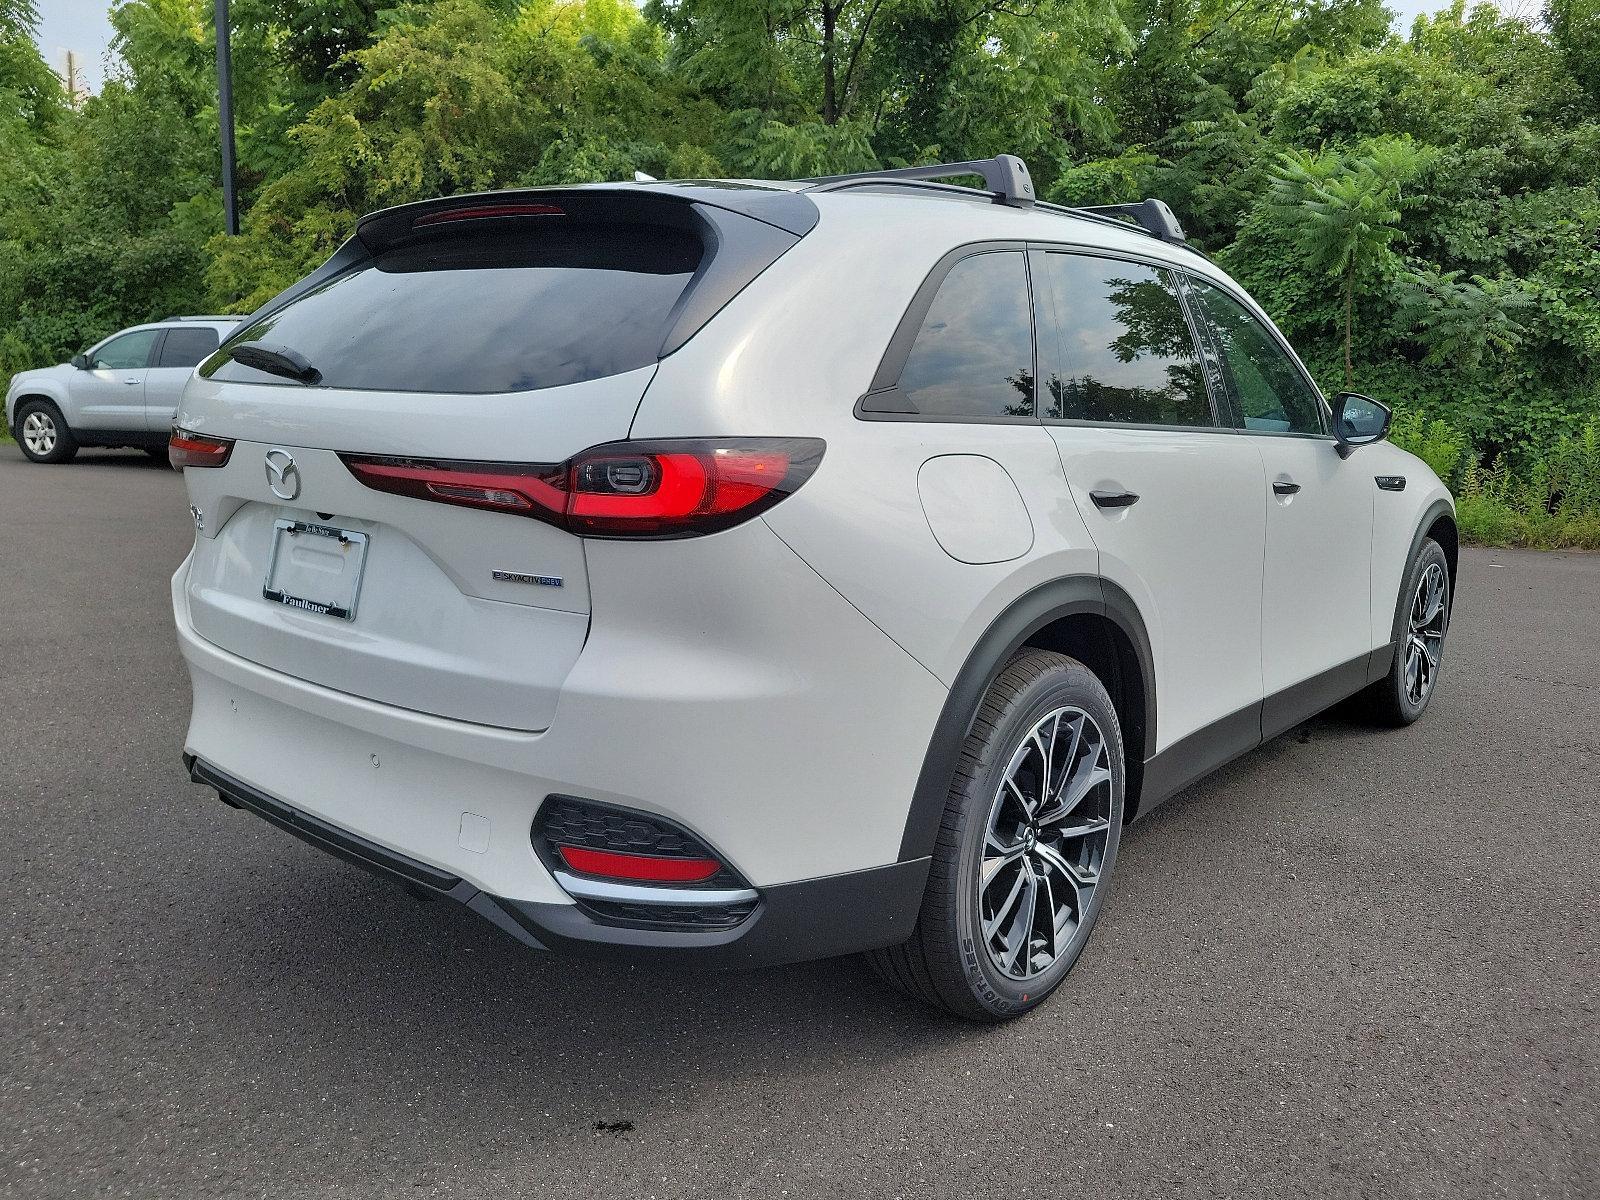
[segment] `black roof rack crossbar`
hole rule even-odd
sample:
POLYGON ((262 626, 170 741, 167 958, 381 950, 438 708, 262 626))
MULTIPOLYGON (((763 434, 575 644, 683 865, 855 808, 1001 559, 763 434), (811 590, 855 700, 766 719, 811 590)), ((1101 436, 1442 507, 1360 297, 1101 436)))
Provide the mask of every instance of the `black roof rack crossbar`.
POLYGON ((1130 220, 1162 241, 1182 246, 1187 244, 1187 239, 1180 223, 1169 207, 1159 199, 1149 198, 1137 203, 1081 207, 1075 211, 1130 220))
POLYGON ((804 179, 795 181, 817 185, 863 182, 878 180, 940 180, 972 175, 983 177, 986 190, 994 193, 1002 203, 1015 206, 1031 206, 1035 200, 1034 188, 1026 164, 1015 155, 1003 154, 989 159, 881 170, 804 179))

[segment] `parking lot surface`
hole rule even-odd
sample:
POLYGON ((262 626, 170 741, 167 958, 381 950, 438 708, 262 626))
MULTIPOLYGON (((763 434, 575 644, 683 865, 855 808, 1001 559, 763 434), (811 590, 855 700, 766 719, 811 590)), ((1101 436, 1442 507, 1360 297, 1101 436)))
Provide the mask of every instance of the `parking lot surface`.
POLYGON ((191 541, 181 480, 142 454, 88 451, 69 467, 35 467, 0 443, 0 869, 0 1196, 419 1196, 1600 1196, 1600 557, 1468 550, 1442 678, 1429 715, 1409 730, 1379 733, 1340 713, 1293 731, 1172 801, 1125 836, 1107 913, 1073 975, 1049 1005, 1006 1027, 978 1028, 935 1016, 886 990, 854 959, 721 976, 604 966, 531 953, 456 906, 424 903, 222 804, 187 780, 179 760, 190 695, 168 617, 167 581, 191 541))

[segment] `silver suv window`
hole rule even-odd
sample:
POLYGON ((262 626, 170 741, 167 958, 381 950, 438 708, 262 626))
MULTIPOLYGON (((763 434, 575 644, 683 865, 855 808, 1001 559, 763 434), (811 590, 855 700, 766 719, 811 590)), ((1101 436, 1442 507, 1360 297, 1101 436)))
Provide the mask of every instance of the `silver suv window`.
POLYGON ((1049 312, 1053 310, 1057 337, 1041 340, 1041 371, 1044 376, 1043 418, 1103 423, 1196 427, 1215 425, 1201 360, 1171 271, 1136 262, 1054 251, 1042 255, 1049 312))
POLYGON ((92 368, 113 370, 142 369, 148 365, 151 349, 160 331, 152 329, 134 331, 113 338, 89 354, 92 368))
POLYGON ((1224 291, 1191 277, 1190 288, 1201 317, 1206 321, 1216 345, 1230 393, 1241 411, 1244 428, 1251 431, 1314 434, 1324 433, 1321 402, 1313 388, 1267 328, 1252 314, 1224 291))
POLYGON ((219 338, 216 330, 205 326, 193 326, 167 329, 155 366, 160 367, 195 367, 218 348, 219 338))
POLYGON ((944 278, 924 318, 900 376, 899 393, 917 415, 977 419, 1034 416, 1033 339, 1026 265, 1022 250, 981 252, 957 262, 944 278))

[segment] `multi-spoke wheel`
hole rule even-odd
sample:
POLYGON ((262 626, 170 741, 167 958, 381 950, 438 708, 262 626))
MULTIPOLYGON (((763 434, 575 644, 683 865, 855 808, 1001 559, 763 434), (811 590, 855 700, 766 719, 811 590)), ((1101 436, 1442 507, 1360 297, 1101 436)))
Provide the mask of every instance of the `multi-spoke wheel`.
POLYGON ((1110 832, 1112 776, 1105 736, 1093 719, 1079 707, 1058 707, 1038 722, 1014 752, 990 810, 980 872, 979 905, 985 947, 996 968, 1011 979, 1033 980, 1053 966, 1082 924, 1100 880, 1100 870, 1110 832))
POLYGON ((1125 763, 1117 713, 1100 680, 1081 663, 1058 653, 1030 649, 1019 653, 991 685, 965 744, 944 817, 916 930, 906 943, 870 956, 880 973, 906 992, 960 1015, 992 1021, 1012 1017, 1033 1008, 1059 984, 1081 952, 1100 909, 1121 833, 1125 763))
POLYGON ((1389 674, 1372 687, 1370 697, 1375 714, 1386 723, 1400 725, 1412 723, 1423 714, 1436 686, 1450 617, 1451 587, 1448 560, 1438 543, 1425 539, 1407 573, 1400 596, 1396 627, 1401 633, 1389 674))
POLYGON ((67 461, 77 453, 77 445, 55 405, 43 400, 28 400, 19 405, 15 415, 15 428, 19 444, 25 456, 35 462, 58 463, 67 461))
POLYGON ((1405 677, 1407 698, 1419 707, 1426 699, 1434 683, 1441 657, 1446 627, 1448 600, 1448 587, 1445 568, 1437 563, 1428 563, 1416 588, 1408 616, 1409 628, 1405 652, 1405 677))

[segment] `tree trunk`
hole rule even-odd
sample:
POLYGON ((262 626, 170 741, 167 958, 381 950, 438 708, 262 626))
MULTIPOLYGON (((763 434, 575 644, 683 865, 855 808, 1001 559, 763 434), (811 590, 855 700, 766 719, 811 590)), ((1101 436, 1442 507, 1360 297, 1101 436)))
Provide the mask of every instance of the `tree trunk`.
POLYGON ((1345 288, 1344 355, 1346 391, 1353 387, 1353 370, 1351 354, 1352 339, 1354 263, 1346 273, 1345 288))
POLYGON ((822 57, 824 93, 823 98, 823 122, 830 126, 836 124, 839 118, 837 95, 835 56, 835 34, 836 20, 843 6, 833 7, 824 0, 822 7, 822 57))

